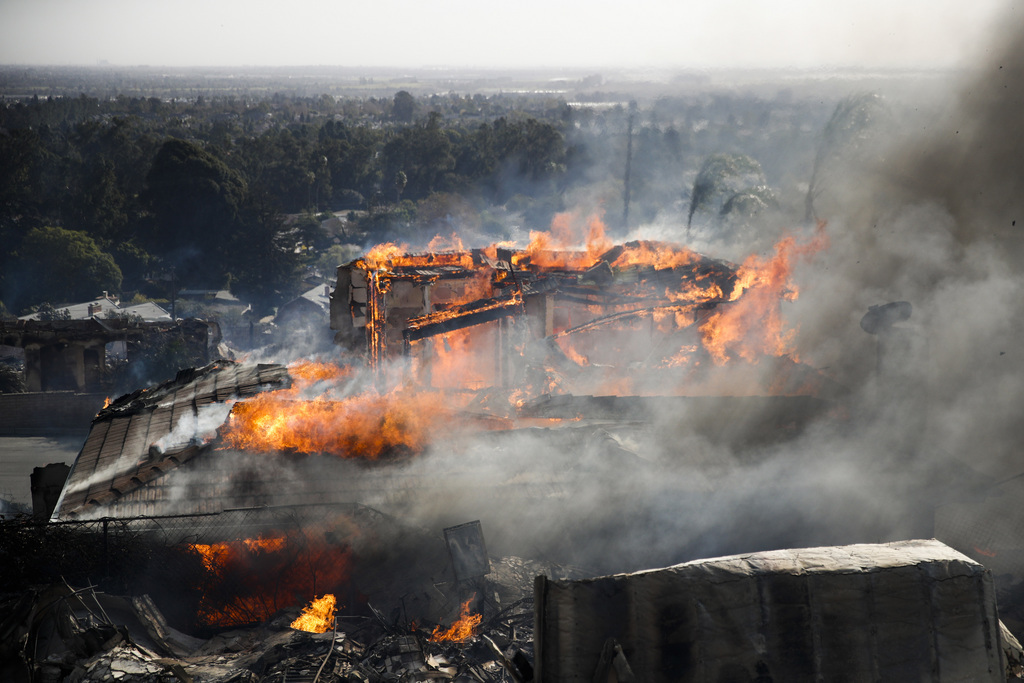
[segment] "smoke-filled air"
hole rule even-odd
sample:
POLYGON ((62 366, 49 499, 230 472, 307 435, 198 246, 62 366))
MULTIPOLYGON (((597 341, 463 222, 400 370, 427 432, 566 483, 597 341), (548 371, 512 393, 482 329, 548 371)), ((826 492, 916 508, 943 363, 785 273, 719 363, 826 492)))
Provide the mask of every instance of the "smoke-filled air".
MULTIPOLYGON (((36 543, 36 526, 58 530, 2 579, 19 590, 47 571, 70 591, 99 577, 127 593, 152 595, 174 628, 202 634, 261 623, 327 633, 302 642, 330 644, 326 657, 354 657, 363 637, 338 617, 439 652, 544 597, 540 574, 565 582, 761 551, 935 538, 962 554, 996 586, 1011 628, 1024 628, 1021 558, 1024 419, 1024 25, 1011 13, 970 62, 931 70, 559 72, 409 71, 355 67, 205 68, 0 66, 1 243, 0 314, 0 452, 33 428, 85 440, 64 466, 35 443, 17 445, 51 468, 45 484, 31 483, 36 517, 12 557, 36 543)), ((832 547, 823 573, 847 576, 832 547)), ((683 630, 660 612, 650 632, 683 630)), ((600 632, 604 660, 620 645, 600 632)), ((251 658, 261 675, 281 659, 251 658)), ((518 640, 513 626, 499 648, 518 640)))
MULTIPOLYGON (((219 435, 220 449, 318 454, 282 485, 301 489, 324 480, 316 472, 326 458, 345 457, 352 477, 373 483, 365 500, 430 529, 480 518, 492 553, 531 556, 596 572, 625 571, 735 552, 933 536, 935 507, 978 494, 1017 474, 1024 398, 1020 340, 1024 331, 1024 277, 1020 271, 1024 159, 1021 104, 1024 99, 1024 35, 1003 35, 987 62, 918 95, 855 93, 842 99, 822 129, 802 203, 769 202, 755 167, 721 154, 719 174, 753 190, 720 198, 721 187, 696 180, 689 204, 669 206, 621 230, 598 191, 601 175, 547 226, 518 230, 496 244, 458 223, 432 243, 369 245, 352 271, 387 280, 404 268, 459 267, 478 273, 444 308, 452 318, 524 306, 516 272, 573 272, 579 283, 612 282, 630 267, 677 273, 673 282, 622 287, 620 303, 580 324, 555 320, 553 332, 540 333, 536 315, 433 334, 441 313, 410 319, 405 354, 382 354, 369 369, 359 356, 337 369, 337 348, 310 358, 256 358, 292 362, 293 386, 238 403, 219 435), (603 418, 591 411, 597 398, 605 399, 603 418), (765 210, 732 212, 742 202, 765 210)), ((370 353, 374 354, 372 311, 367 313, 370 353)))

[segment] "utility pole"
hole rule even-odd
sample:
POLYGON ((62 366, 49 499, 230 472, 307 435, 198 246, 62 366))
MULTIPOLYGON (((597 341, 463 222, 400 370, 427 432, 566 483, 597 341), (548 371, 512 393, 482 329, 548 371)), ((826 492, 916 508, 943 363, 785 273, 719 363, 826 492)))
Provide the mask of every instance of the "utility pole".
POLYGON ((631 169, 632 143, 634 119, 637 108, 637 104, 635 100, 629 102, 629 111, 627 125, 627 145, 624 178, 624 201, 623 224, 624 229, 628 232, 629 226, 629 214, 631 195, 631 169))

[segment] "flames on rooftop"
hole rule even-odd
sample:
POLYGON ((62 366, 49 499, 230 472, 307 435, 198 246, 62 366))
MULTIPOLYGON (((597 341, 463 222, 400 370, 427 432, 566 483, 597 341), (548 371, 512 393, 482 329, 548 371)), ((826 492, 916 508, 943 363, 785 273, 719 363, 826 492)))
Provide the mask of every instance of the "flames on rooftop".
MULTIPOLYGON (((693 428, 711 429, 725 414, 754 410, 772 417, 768 431, 791 428, 794 410, 809 416, 808 404, 828 391, 824 375, 801 364, 780 307, 800 294, 791 277, 796 262, 826 247, 823 225, 809 238, 784 237, 772 250, 737 264, 704 256, 678 244, 652 241, 610 242, 598 218, 586 220, 582 247, 572 241, 573 216, 558 217, 550 232, 533 233, 526 248, 504 243, 466 249, 456 237, 434 241, 425 253, 411 253, 405 245, 383 244, 338 269, 331 320, 339 347, 362 362, 298 361, 285 367, 221 363, 183 373, 173 381, 115 400, 101 412, 68 482, 54 518, 201 512, 266 505, 401 500, 411 484, 390 473, 386 463, 407 462, 434 446, 480 436, 489 439, 541 427, 556 440, 559 427, 573 429, 592 421, 642 422, 661 407, 688 417, 693 428), (331 461, 373 466, 373 475, 331 470, 331 461), (284 461, 287 474, 266 474, 271 462, 284 461), (747 402, 774 400, 772 411, 747 402)), ((305 604, 328 591, 344 591, 352 563, 350 545, 335 532, 310 536, 300 525, 264 535, 192 543, 208 576, 197 616, 207 628, 257 622, 288 606, 305 604), (260 576, 275 576, 273 590, 261 585, 260 576)), ((558 486, 557 477, 543 476, 545 490, 558 486)), ((733 419, 729 438, 743 431, 733 419)))
POLYGON ((798 364, 793 330, 787 327, 779 305, 799 295, 790 277, 795 261, 825 247, 823 229, 807 242, 784 237, 767 256, 755 255, 738 265, 702 256, 681 245, 645 240, 612 245, 597 218, 588 221, 586 248, 567 248, 568 217, 559 217, 550 233, 534 233, 524 250, 506 244, 466 250, 455 236, 424 253, 409 253, 405 245, 381 244, 354 262, 339 267, 331 319, 340 345, 365 357, 376 381, 359 383, 353 368, 300 362, 289 367, 292 385, 237 402, 219 435, 220 447, 263 452, 326 453, 371 460, 419 452, 436 438, 450 436, 454 422, 472 430, 509 428, 523 422, 522 407, 554 395, 697 396, 718 393, 723 375, 735 386, 737 367, 758 368, 738 393, 749 395, 817 394, 822 377, 798 364))

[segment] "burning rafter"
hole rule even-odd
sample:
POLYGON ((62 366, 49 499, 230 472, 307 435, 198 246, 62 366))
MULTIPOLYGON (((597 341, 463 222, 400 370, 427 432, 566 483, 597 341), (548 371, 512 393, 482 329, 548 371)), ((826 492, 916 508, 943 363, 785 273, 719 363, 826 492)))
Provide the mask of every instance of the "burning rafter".
POLYGON ((595 318, 572 328, 567 329, 550 336, 549 339, 555 339, 565 337, 580 332, 586 331, 632 318, 640 318, 653 315, 657 312, 690 312, 694 310, 710 310, 722 303, 728 303, 721 300, 711 300, 697 304, 670 304, 653 306, 616 312, 595 318))
POLYGON ((522 298, 516 293, 509 297, 495 298, 477 301, 452 309, 444 310, 409 320, 402 335, 407 342, 414 342, 425 338, 458 330, 522 313, 522 298))

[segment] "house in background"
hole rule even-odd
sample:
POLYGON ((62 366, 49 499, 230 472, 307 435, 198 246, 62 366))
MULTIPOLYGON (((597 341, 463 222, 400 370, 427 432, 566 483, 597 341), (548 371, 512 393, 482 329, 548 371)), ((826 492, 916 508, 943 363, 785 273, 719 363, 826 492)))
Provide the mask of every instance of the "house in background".
MULTIPOLYGON (((62 316, 66 312, 66 319, 72 321, 105 320, 135 320, 148 323, 163 322, 172 322, 172 316, 161 306, 153 302, 122 305, 117 296, 104 291, 102 296, 94 300, 80 303, 59 304, 53 310, 62 316)), ((85 379, 86 374, 93 375, 101 372, 107 358, 127 361, 128 353, 126 340, 105 341, 101 352, 97 340, 93 340, 85 352, 83 364, 94 369, 93 373, 81 372, 82 381, 74 383, 74 388, 79 389, 96 381, 85 379)), ((19 320, 38 321, 42 319, 42 312, 38 312, 23 316, 19 316, 19 320)), ((43 390, 41 385, 35 390, 43 390)), ((36 386, 33 381, 30 386, 36 386)))
MULTIPOLYGON (((59 313, 67 312, 67 320, 78 320, 124 318, 128 319, 136 316, 144 322, 172 321, 170 313, 156 303, 150 302, 122 305, 116 295, 111 295, 107 292, 103 292, 103 296, 91 301, 79 303, 67 303, 54 306, 54 310, 59 313)), ((17 318, 21 320, 41 320, 43 315, 40 311, 17 318)))
POLYGON ((301 352, 306 355, 333 349, 333 332, 330 328, 330 285, 319 283, 297 297, 279 306, 271 320, 272 342, 301 352))
POLYGON ((236 349, 248 350, 265 343, 263 335, 257 333, 264 327, 252 318, 252 308, 250 304, 243 302, 226 289, 217 290, 183 289, 176 292, 175 311, 178 318, 199 318, 217 326, 224 341, 236 349))
POLYGON ((196 317, 205 318, 216 317, 231 320, 238 317, 249 308, 248 304, 244 303, 228 290, 212 290, 184 289, 177 292, 176 299, 177 317, 196 317))

